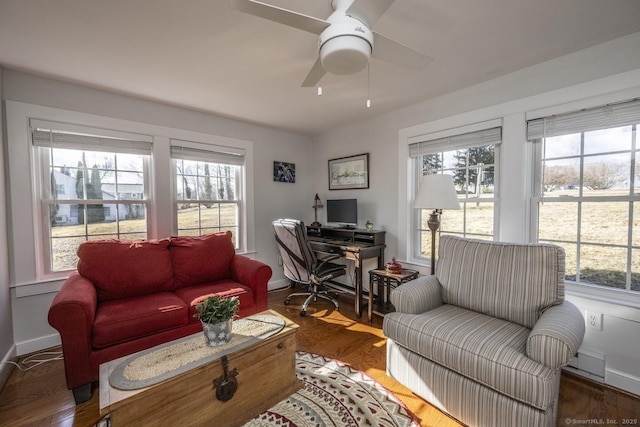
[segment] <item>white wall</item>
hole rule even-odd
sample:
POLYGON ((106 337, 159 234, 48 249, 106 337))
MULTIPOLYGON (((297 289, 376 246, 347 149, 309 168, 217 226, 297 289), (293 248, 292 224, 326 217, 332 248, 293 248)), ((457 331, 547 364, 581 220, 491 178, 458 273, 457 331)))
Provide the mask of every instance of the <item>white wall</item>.
MULTIPOLYGON (((4 100, 21 102, 131 121, 244 140, 253 141, 254 153, 254 230, 255 252, 252 256, 270 265, 274 272, 269 288, 286 285, 281 268, 278 264, 271 221, 279 217, 298 217, 311 222, 313 213, 311 205, 313 199, 312 184, 311 139, 305 136, 216 116, 116 94, 10 70, 4 70, 4 100), (272 182, 273 160, 295 163, 297 175, 295 184, 272 182)), ((13 311, 13 332, 18 354, 36 351, 56 344, 58 339, 56 331, 49 326, 46 318, 49 306, 60 285, 59 281, 41 283, 12 283, 11 304, 13 311)), ((21 270, 20 255, 10 254, 11 270, 21 270)), ((21 230, 13 229, 9 221, 10 235, 19 238, 21 230)), ((27 144, 29 141, 7 141, 8 144, 27 144)), ((171 190, 159 188, 156 193, 167 193, 171 190)), ((2 333, 3 340, 12 335, 2 333)), ((11 322, 2 322, 3 328, 11 322)), ((2 309, 3 315, 11 311, 2 309)), ((13 197, 30 197, 26 194, 13 197)), ((37 277, 34 271, 29 276, 37 277)))
MULTIPOLYGON (((357 197, 363 206, 362 222, 368 219, 387 231, 387 260, 396 255, 401 262, 407 259, 406 183, 406 139, 411 136, 501 118, 503 125, 503 140, 500 163, 500 199, 498 203, 500 225, 497 235, 500 240, 522 242, 528 239, 527 191, 530 187, 528 173, 530 158, 526 147, 525 128, 526 112, 557 108, 567 111, 640 96, 640 32, 628 36, 541 64, 425 102, 337 129, 314 139, 313 155, 316 160, 315 187, 324 199, 335 194, 327 190, 326 159, 369 152, 371 157, 371 185, 369 189, 340 192, 340 196, 357 197)), ((605 370, 603 374, 605 382, 640 395, 640 340, 628 338, 640 336, 640 298, 621 300, 602 293, 580 298, 569 285, 566 297, 584 310, 596 310, 604 314, 603 331, 588 329, 581 351, 604 357, 605 370)), ((374 93, 372 114, 375 115, 375 97, 374 93)))
MULTIPOLYGON (((4 115, 4 104, 0 102, 0 361, 5 362, 16 357, 13 334, 12 310, 10 296, 10 286, 8 256, 7 217, 7 200, 5 176, 5 164, 4 160, 5 156, 5 127, 2 118, 4 115)), ((0 389, 2 388, 11 370, 10 365, 1 364, 0 367, 0 389)), ((3 89, 3 76, 4 70, 0 66, 0 100, 2 99, 3 89)))

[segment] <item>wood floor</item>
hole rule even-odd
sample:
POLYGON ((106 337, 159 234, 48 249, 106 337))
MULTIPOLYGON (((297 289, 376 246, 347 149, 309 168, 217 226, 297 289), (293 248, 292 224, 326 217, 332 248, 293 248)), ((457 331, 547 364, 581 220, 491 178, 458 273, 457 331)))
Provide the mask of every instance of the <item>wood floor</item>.
MULTIPOLYGON (((338 359, 349 364, 373 377, 394 393, 419 419, 422 426, 459 426, 459 424, 415 395, 385 374, 385 339, 381 330, 381 319, 377 316, 371 326, 366 319, 366 313, 360 320, 354 315, 352 299, 347 296, 340 296, 341 306, 337 312, 329 302, 319 301, 308 308, 307 317, 299 317, 300 307, 295 299, 290 306, 284 306, 283 301, 289 291, 274 291, 269 296, 270 307, 295 321, 301 326, 296 338, 298 350, 320 354, 338 359)), ((99 418, 98 393, 95 389, 91 401, 75 406, 71 392, 65 386, 63 361, 54 361, 25 372, 15 369, 0 395, 0 426, 7 427, 12 426, 90 426, 99 418)), ((582 378, 569 373, 563 373, 561 384, 558 426, 582 424, 592 424, 613 425, 638 425, 640 418, 640 398, 582 378)))

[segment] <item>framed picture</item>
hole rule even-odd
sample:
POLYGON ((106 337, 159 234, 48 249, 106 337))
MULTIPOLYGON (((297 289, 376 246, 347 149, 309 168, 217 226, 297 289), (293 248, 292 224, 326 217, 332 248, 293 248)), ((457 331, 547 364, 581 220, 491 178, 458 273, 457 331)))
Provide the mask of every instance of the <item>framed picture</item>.
POLYGON ((368 169, 369 157, 369 153, 333 159, 328 160, 329 184, 329 190, 354 189, 364 189, 369 188, 369 173, 368 169))
POLYGON ((291 183, 295 183, 295 164, 286 162, 278 161, 273 161, 273 181, 291 183))

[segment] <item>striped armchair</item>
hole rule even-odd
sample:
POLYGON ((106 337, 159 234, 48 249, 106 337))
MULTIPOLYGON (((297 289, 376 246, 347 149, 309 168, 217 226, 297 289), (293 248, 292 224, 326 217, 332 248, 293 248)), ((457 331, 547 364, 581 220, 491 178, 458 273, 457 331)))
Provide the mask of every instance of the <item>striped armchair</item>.
POLYGON ((564 299, 564 250, 556 245, 498 243, 447 236, 440 236, 438 268, 435 276, 422 276, 393 290, 390 298, 397 311, 384 316, 383 331, 387 338, 387 373, 417 394, 450 415, 470 426, 555 426, 561 367, 567 364, 581 345, 585 331, 584 320, 578 308, 564 299))

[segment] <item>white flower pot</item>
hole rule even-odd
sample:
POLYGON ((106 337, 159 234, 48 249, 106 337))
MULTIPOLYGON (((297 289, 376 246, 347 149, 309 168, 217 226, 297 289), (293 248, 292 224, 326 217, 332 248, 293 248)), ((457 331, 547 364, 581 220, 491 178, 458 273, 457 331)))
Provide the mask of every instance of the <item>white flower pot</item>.
POLYGON ((203 331, 207 345, 214 347, 223 345, 229 343, 231 339, 232 335, 232 329, 233 319, 229 319, 229 320, 218 323, 212 324, 201 322, 203 327, 203 331))

